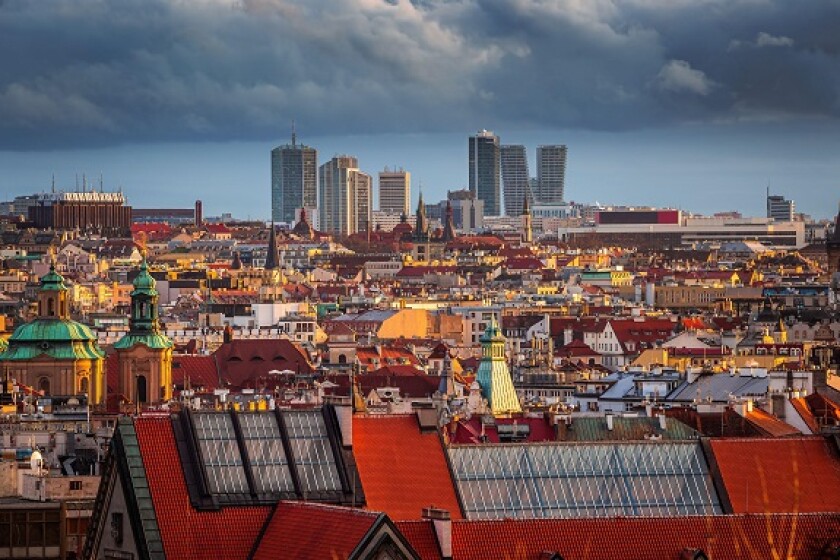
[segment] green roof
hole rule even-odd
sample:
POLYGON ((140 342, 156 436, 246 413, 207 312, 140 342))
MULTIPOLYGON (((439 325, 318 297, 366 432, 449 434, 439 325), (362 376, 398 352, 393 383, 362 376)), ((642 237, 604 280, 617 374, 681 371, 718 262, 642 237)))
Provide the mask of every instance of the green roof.
POLYGON ((116 349, 125 349, 130 348, 137 344, 142 344, 151 349, 162 349, 171 348, 173 344, 172 340, 165 335, 160 333, 138 334, 133 334, 129 333, 124 336, 112 346, 116 349))
POLYGON ((67 287, 64 283, 64 278, 56 272, 54 265, 51 265, 49 272, 40 278, 40 291, 66 291, 67 287))
POLYGON ((98 359, 104 357, 104 353, 98 348, 96 337, 88 327, 75 321, 50 318, 46 319, 42 318, 19 326, 8 340, 8 348, 0 354, 0 361, 11 360, 30 360, 42 355, 46 355, 56 359, 98 359))
POLYGON ((613 428, 609 429, 606 418, 602 416, 596 417, 576 417, 567 431, 566 441, 620 441, 645 440, 652 436, 667 440, 696 440, 701 435, 689 426, 673 418, 666 418, 666 430, 661 429, 658 418, 650 417, 624 417, 615 415, 613 419, 613 428))
POLYGON ((147 262, 144 256, 139 268, 139 273, 133 282, 134 290, 131 295, 143 294, 152 295, 157 295, 155 279, 149 274, 147 262))

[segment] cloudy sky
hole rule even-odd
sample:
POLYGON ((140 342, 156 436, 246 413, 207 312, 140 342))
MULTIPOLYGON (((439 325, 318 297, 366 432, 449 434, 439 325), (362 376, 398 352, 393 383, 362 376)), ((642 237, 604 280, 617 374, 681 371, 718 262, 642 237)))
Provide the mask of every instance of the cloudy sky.
POLYGON ((835 213, 840 189, 840 1, 720 0, 129 0, 0 0, 0 194, 2 198, 48 187, 53 172, 59 187, 73 187, 76 174, 105 178, 106 187, 121 185, 135 206, 174 206, 203 198, 208 212, 268 217, 270 148, 288 139, 291 121, 296 121, 299 139, 318 148, 321 162, 339 152, 358 155, 362 169, 374 173, 386 165, 407 167, 431 199, 467 184, 467 135, 482 127, 496 131, 505 143, 526 143, 532 156, 539 143, 566 143, 569 147, 567 197, 572 200, 667 205, 707 212, 736 209, 755 214, 762 212, 764 188, 795 198, 801 210, 823 218, 835 213))

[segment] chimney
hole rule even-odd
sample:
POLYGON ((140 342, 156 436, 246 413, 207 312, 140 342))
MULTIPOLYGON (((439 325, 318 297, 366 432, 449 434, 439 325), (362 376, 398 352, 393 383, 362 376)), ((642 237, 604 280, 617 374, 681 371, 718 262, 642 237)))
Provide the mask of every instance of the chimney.
POLYGON ((610 431, 612 431, 614 427, 614 417, 612 413, 608 412, 605 416, 606 420, 607 428, 610 431))
POLYGON ((432 522, 442 559, 447 560, 452 558, 452 525, 450 513, 449 511, 432 507, 422 509, 422 515, 423 519, 431 520, 432 522))
POLYGON ((659 426, 661 430, 666 431, 667 429, 667 418, 664 414, 660 414, 658 417, 659 422, 659 426))

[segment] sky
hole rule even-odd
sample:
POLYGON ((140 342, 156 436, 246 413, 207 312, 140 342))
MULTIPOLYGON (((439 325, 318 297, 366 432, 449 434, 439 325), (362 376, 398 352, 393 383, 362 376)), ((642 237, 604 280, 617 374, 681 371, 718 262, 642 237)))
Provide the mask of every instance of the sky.
POLYGON ((676 207, 699 212, 738 210, 750 215, 763 214, 765 189, 796 199, 797 209, 822 219, 835 214, 840 193, 840 0, 721 0, 135 0, 0 0, 0 122, 0 197, 5 198, 49 188, 54 173, 58 188, 74 188, 77 174, 98 185, 100 173, 107 188, 122 187, 132 205, 140 207, 180 207, 202 198, 207 216, 230 212, 239 217, 269 218, 270 148, 288 141, 293 120, 300 141, 318 148, 320 163, 341 152, 358 156, 362 170, 374 174, 388 164, 411 170, 415 201, 421 184, 427 201, 467 184, 467 136, 482 128, 496 131, 503 143, 527 145, 533 176, 536 145, 562 143, 568 145, 567 200, 676 207))

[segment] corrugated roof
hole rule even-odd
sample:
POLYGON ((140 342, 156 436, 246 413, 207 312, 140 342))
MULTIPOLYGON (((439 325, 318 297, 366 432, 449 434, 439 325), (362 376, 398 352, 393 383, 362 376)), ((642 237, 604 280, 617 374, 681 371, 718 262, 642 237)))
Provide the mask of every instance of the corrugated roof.
POLYGON ((685 424, 673 418, 666 418, 666 430, 661 430, 658 418, 646 417, 628 417, 614 416, 613 421, 613 430, 608 429, 608 425, 605 417, 581 417, 575 418, 573 424, 566 430, 566 441, 601 441, 642 440, 646 439, 650 436, 658 436, 665 440, 690 440, 697 439, 701 434, 685 424))
POLYGON ((692 383, 686 381, 681 384, 664 399, 668 401, 692 402, 698 398, 705 400, 711 397, 712 401, 723 402, 729 402, 731 395, 737 397, 762 396, 766 394, 769 382, 767 377, 756 377, 722 374, 702 375, 692 383))

